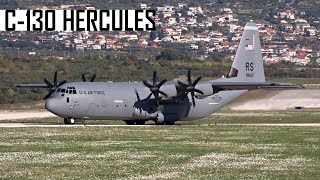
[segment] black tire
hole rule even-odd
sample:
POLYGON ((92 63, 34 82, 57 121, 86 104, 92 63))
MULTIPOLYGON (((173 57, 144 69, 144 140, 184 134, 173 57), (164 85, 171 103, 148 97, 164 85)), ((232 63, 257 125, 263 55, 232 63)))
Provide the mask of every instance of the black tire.
POLYGON ((164 125, 164 122, 161 123, 155 122, 156 125, 164 125))
POLYGON ((68 119, 66 118, 64 118, 64 124, 68 124, 68 119))
POLYGON ((173 121, 169 121, 171 122, 165 122, 165 125, 174 125, 175 122, 173 121))
POLYGON ((145 124, 145 120, 136 120, 135 123, 137 125, 144 125, 145 124))
POLYGON ((76 119, 72 118, 66 118, 66 122, 68 122, 65 124, 75 124, 76 119))
POLYGON ((125 120, 124 122, 128 125, 134 125, 135 123, 135 121, 131 120, 125 120))

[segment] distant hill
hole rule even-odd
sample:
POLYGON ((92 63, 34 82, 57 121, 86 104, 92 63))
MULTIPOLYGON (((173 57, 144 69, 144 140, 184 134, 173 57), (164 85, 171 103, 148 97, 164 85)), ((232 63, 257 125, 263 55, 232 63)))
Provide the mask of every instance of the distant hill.
POLYGON ((136 9, 140 8, 140 3, 147 3, 153 7, 167 5, 177 5, 177 3, 186 3, 191 6, 201 6, 206 8, 211 9, 217 10, 222 7, 229 7, 233 9, 238 12, 249 12, 245 16, 246 18, 259 19, 263 19, 268 13, 284 10, 292 9, 297 10, 300 12, 306 12, 307 18, 314 19, 320 19, 320 14, 318 13, 320 5, 320 1, 310 0, 193 0, 134 0, 0 0, 0 8, 3 9, 32 9, 38 7, 46 6, 49 8, 53 8, 57 9, 62 5, 74 5, 76 9, 85 6, 83 5, 93 6, 99 9, 136 9))
POLYGON ((218 4, 223 5, 233 6, 250 7, 254 7, 265 8, 264 5, 279 6, 284 6, 298 8, 300 7, 319 8, 320 1, 310 0, 0 0, 0 7, 3 8, 7 7, 14 8, 24 8, 32 6, 57 6, 69 4, 75 5, 88 4, 93 5, 100 8, 132 8, 139 7, 140 3, 144 3, 158 5, 166 5, 164 4, 173 5, 179 3, 184 3, 197 5, 201 6, 218 4))

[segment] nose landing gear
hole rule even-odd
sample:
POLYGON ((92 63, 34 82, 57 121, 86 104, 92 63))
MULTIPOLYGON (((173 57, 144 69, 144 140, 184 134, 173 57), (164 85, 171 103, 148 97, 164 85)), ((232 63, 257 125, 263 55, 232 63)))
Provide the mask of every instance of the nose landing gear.
POLYGON ((64 118, 64 123, 67 124, 74 124, 75 123, 75 119, 73 118, 64 118))

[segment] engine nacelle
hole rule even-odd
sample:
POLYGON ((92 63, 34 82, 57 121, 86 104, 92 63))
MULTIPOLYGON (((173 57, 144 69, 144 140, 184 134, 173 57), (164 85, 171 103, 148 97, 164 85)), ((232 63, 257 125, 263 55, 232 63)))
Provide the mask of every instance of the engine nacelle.
POLYGON ((156 123, 163 123, 165 119, 164 120, 164 116, 161 112, 149 113, 148 112, 141 109, 141 111, 139 108, 135 108, 134 110, 134 114, 133 115, 139 119, 155 119, 156 123))
MULTIPOLYGON (((177 96, 178 94, 177 89, 175 84, 164 84, 164 85, 160 87, 160 91, 161 91, 167 94, 168 98, 177 96)), ((159 95, 160 97, 167 98, 164 95, 160 94, 159 95)))
POLYGON ((147 113, 149 112, 142 110, 144 109, 135 108, 134 111, 133 116, 138 117, 142 119, 152 119, 157 118, 158 114, 157 112, 153 113, 147 113))

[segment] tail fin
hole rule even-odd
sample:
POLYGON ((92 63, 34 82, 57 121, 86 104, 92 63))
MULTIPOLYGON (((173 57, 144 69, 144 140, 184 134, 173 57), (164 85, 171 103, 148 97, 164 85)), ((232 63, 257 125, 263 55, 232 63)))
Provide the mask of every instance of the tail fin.
POLYGON ((234 80, 238 82, 265 82, 265 78, 262 58, 260 41, 258 28, 255 23, 250 22, 246 24, 236 55, 229 73, 228 78, 232 78, 234 80))

